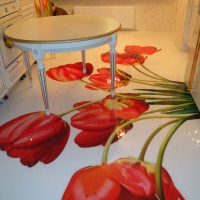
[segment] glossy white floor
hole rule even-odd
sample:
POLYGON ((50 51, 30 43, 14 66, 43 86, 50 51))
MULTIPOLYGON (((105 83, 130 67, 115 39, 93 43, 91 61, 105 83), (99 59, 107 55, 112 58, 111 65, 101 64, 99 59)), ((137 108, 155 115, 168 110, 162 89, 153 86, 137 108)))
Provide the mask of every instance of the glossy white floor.
MULTIPOLYGON (((62 195, 71 176, 75 171, 85 166, 99 164, 101 161, 103 147, 81 148, 76 145, 73 140, 79 130, 71 127, 71 131, 70 138, 64 150, 58 158, 53 162, 47 165, 40 163, 31 168, 22 165, 19 160, 8 157, 5 152, 0 152, 0 199, 5 200, 60 200, 62 195)), ((164 165, 169 172, 174 182, 183 195, 188 200, 198 200, 200 197, 199 187, 200 183, 200 175, 199 171, 200 167, 200 120, 193 120, 187 122, 180 127, 170 142, 167 148, 164 159, 164 165)), ((139 45, 143 46, 150 45, 155 46, 163 50, 151 56, 146 60, 145 65, 157 73, 171 79, 178 81, 183 81, 187 58, 187 54, 178 52, 173 44, 173 33, 161 32, 127 32, 118 33, 118 43, 117 48, 118 52, 122 52, 125 45, 139 45)), ((44 110, 39 84, 35 67, 33 67, 33 85, 30 87, 27 79, 18 83, 9 94, 9 99, 0 105, 0 125, 15 117, 30 112, 44 110)), ((65 83, 57 82, 47 78, 50 106, 52 113, 59 113, 71 108, 74 103, 83 100, 94 100, 105 97, 105 93, 101 91, 93 91, 86 89, 82 83, 78 81, 65 83)), ((124 137, 116 143, 112 145, 109 155, 109 161, 113 161, 118 158, 128 156, 138 156, 142 145, 149 134, 165 121, 165 119, 151 120, 141 121, 134 124, 134 128, 124 137)), ((45 62, 47 68, 57 66, 61 64, 78 62, 82 59, 80 52, 73 53, 57 54, 55 59, 51 59, 47 58, 45 62)), ((87 51, 87 61, 93 64, 95 68, 109 66, 101 61, 100 54, 108 50, 108 45, 92 49, 87 51)), ((159 134, 151 144, 145 159, 155 162, 159 145, 167 129, 163 133, 159 134)), ((145 87, 138 84, 129 84, 128 86, 120 88, 116 91, 125 92, 133 92, 132 88, 141 88, 145 87)), ((130 69, 126 70, 135 77, 141 78, 140 74, 136 73, 130 69)), ((75 113, 71 113, 63 118, 70 123, 70 117, 75 113)))

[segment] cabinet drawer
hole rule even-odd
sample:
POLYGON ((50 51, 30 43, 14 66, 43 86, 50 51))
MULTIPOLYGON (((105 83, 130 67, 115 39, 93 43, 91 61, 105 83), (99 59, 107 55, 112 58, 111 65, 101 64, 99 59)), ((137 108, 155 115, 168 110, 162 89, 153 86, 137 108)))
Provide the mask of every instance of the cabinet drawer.
POLYGON ((36 18, 35 17, 33 12, 31 13, 27 13, 20 15, 22 16, 22 20, 25 21, 32 19, 36 18))
POLYGON ((7 71, 10 83, 12 85, 26 72, 26 68, 25 68, 23 60, 23 56, 21 55, 6 69, 7 71))
POLYGON ((28 4, 34 4, 33 0, 19 0, 20 7, 21 6, 28 4))
POLYGON ((30 2, 25 3, 27 4, 20 5, 20 9, 22 13, 25 12, 29 12, 27 11, 31 12, 34 12, 35 10, 35 8, 33 2, 32 3, 30 2))

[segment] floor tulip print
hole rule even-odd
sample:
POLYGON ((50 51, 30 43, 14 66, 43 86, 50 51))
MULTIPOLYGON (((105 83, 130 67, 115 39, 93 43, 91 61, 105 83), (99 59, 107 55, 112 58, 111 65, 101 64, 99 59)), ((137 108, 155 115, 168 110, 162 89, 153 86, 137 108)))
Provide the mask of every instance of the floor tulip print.
MULTIPOLYGON (((193 99, 184 82, 170 79, 152 70, 148 61, 155 55, 159 55, 163 50, 158 47, 145 45, 141 46, 133 44, 126 44, 123 52, 117 52, 116 56, 115 97, 110 96, 111 87, 110 70, 109 66, 110 58, 109 51, 98 54, 102 64, 97 67, 93 63, 87 62, 85 66, 87 71, 83 73, 83 62, 68 63, 51 67, 46 71, 47 79, 66 87, 70 84, 77 83, 87 91, 88 96, 83 96, 82 100, 74 98, 71 106, 64 110, 47 115, 42 111, 31 112, 12 118, 0 126, 0 150, 6 153, 10 160, 15 159, 17 163, 19 160, 25 170, 34 170, 41 166, 44 172, 46 167, 52 168, 63 155, 63 151, 74 148, 87 153, 99 147, 99 163, 90 162, 90 157, 88 156, 86 166, 82 161, 82 167, 71 170, 69 178, 58 192, 58 196, 63 200, 178 200, 187 199, 173 180, 173 173, 169 173, 164 161, 171 142, 178 131, 183 126, 200 120, 200 113, 193 99), (110 154, 114 145, 123 145, 125 138, 132 134, 136 135, 140 132, 137 127, 137 123, 146 128, 144 140, 137 150, 138 154, 129 152, 115 159, 110 159, 110 154), (160 143, 155 152, 154 160, 148 158, 148 151, 161 134, 160 143), (155 124, 153 129, 148 129, 149 122, 155 124), (90 98, 89 94, 96 95, 96 99, 90 98), (125 91, 128 86, 129 90, 125 91)), ((74 162, 81 161, 81 156, 76 158, 72 155, 74 162)), ((67 169, 72 163, 67 162, 62 164, 67 169)), ((134 149, 134 140, 129 142, 129 146, 134 149)), ((184 179, 183 175, 180 179, 184 179)))

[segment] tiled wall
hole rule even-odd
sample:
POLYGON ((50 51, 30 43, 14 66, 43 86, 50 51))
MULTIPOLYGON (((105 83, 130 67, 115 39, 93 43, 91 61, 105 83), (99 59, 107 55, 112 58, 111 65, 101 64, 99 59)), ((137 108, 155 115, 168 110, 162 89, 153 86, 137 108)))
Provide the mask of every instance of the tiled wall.
POLYGON ((136 29, 138 30, 159 31, 174 31, 175 29, 176 22, 177 4, 177 0, 91 0, 58 0, 53 0, 56 4, 68 10, 69 13, 73 6, 82 5, 86 5, 90 6, 91 5, 123 5, 132 5, 136 7, 135 19, 136 29))

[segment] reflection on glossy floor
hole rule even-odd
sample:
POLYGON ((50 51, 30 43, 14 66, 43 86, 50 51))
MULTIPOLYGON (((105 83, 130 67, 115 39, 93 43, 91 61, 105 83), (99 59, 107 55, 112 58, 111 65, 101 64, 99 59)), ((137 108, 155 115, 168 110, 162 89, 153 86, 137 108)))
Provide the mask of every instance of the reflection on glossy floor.
MULTIPOLYGON (((34 167, 29 168, 21 164, 19 160, 8 157, 5 152, 0 152, 0 189, 1 199, 9 200, 13 199, 22 200, 33 200, 37 199, 48 200, 60 200, 63 193, 69 180, 74 172, 85 166, 100 164, 103 151, 103 146, 87 148, 80 148, 74 143, 74 139, 81 130, 71 127, 70 138, 64 150, 56 160, 47 165, 39 162, 34 167)), ((164 158, 164 165, 170 174, 176 186, 186 199, 193 200, 199 199, 200 170, 200 160, 199 156, 200 148, 200 119, 185 122, 176 132, 167 147, 164 158)), ((125 45, 154 46, 162 50, 148 57, 144 64, 149 69, 168 79, 178 81, 183 81, 187 58, 187 54, 178 52, 173 44, 173 34, 165 32, 119 32, 118 39, 117 52, 123 52, 125 45)), ((26 113, 43 110, 43 105, 36 70, 34 66, 33 71, 34 80, 32 87, 29 86, 28 80, 20 81, 9 95, 9 99, 0 106, 0 125, 11 119, 26 113)), ((63 83, 47 78, 50 106, 52 113, 60 113, 70 109, 74 103, 81 101, 90 101, 102 99, 108 94, 103 91, 98 91, 86 89, 84 83, 77 81, 63 83)), ((149 135, 157 128, 168 120, 159 118, 155 119, 142 120, 135 123, 132 129, 121 139, 112 145, 109 154, 108 161, 111 162, 122 157, 133 156, 138 157, 143 144, 149 135)), ((81 58, 80 52, 73 53, 57 54, 55 59, 51 59, 48 54, 45 63, 47 68, 57 66, 62 64, 79 62, 81 58)), ((100 55, 108 50, 108 45, 89 50, 87 50, 86 61, 93 64, 95 74, 97 68, 108 67, 109 65, 101 61, 100 55)), ((158 134, 149 146, 145 159, 155 163, 160 144, 166 134, 170 130, 171 126, 169 126, 158 134)), ((126 93, 137 92, 132 89, 150 89, 149 85, 145 85, 134 82, 124 87, 120 87, 115 91, 126 93)), ((132 68, 119 65, 119 68, 132 75, 133 79, 146 79, 146 77, 132 68)), ((62 117, 69 123, 71 118, 77 111, 62 117)), ((150 110, 155 109, 162 108, 161 104, 154 106, 150 106, 150 110)))

